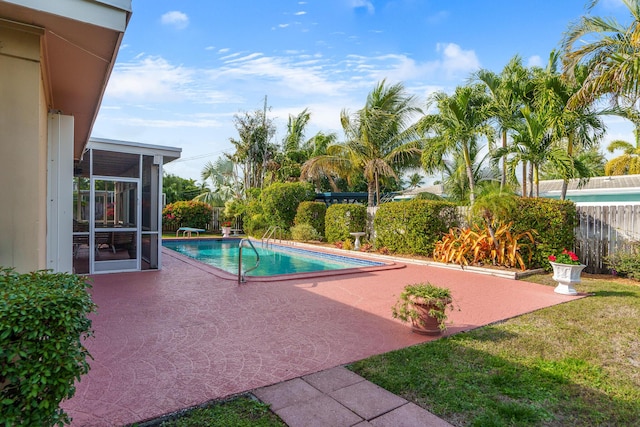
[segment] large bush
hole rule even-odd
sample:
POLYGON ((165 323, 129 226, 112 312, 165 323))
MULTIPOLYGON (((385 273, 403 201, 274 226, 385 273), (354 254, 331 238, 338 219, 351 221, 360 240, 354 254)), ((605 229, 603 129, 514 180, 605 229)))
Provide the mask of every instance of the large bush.
POLYGON ((293 225, 297 210, 300 203, 306 201, 311 201, 315 199, 315 193, 311 184, 304 182, 295 182, 293 183, 274 183, 264 189, 261 194, 262 208, 265 220, 269 226, 278 226, 287 231, 293 225))
POLYGON ((327 210, 325 218, 325 230, 327 241, 331 243, 339 241, 346 241, 354 238, 348 233, 355 232, 362 232, 366 231, 367 219, 367 211, 366 206, 359 204, 332 204, 327 210))
POLYGON ((534 236, 537 244, 533 254, 532 267, 543 267, 550 268, 547 257, 551 254, 560 252, 564 249, 573 249, 575 242, 575 228, 577 224, 577 217, 575 204, 571 201, 565 201, 542 198, 517 198, 517 208, 513 213, 513 233, 520 233, 535 230, 534 236))
POLYGON ((91 321, 86 316, 96 309, 87 290, 89 286, 83 277, 64 273, 52 273, 41 271, 28 274, 19 274, 10 269, 0 268, 0 424, 8 426, 39 426, 62 425, 70 422, 68 415, 58 406, 61 401, 72 397, 75 392, 74 381, 90 370, 86 359, 91 356, 81 342, 92 334, 91 321))
POLYGON ((203 229, 207 229, 212 217, 212 208, 207 203, 191 200, 189 201, 180 201, 167 205, 162 211, 163 225, 163 229, 176 229, 180 227, 190 227, 203 229))
POLYGON ((306 201, 301 203, 298 207, 294 223, 297 225, 306 224, 310 225, 321 235, 325 235, 325 219, 327 208, 325 203, 322 202, 306 201))
POLYGON ((417 199, 406 201, 386 203, 378 208, 374 221, 376 239, 375 243, 378 248, 385 247, 394 253, 411 254, 417 254, 430 256, 434 250, 435 244, 450 228, 458 225, 458 217, 456 205, 449 202, 417 199))

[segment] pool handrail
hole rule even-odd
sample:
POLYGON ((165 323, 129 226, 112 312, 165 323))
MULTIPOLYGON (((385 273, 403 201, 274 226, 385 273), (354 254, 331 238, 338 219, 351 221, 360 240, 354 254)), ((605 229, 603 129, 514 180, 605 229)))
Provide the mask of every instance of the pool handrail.
POLYGON ((260 257, 258 252, 250 239, 244 238, 240 240, 239 245, 238 271, 238 284, 246 282, 246 274, 251 271, 259 267, 260 261, 260 257), (248 242, 250 246, 256 254, 256 265, 251 268, 247 269, 243 274, 242 269, 242 251, 244 242, 248 242))
POLYGON ((277 226, 270 226, 267 230, 263 235, 261 241, 262 247, 264 247, 268 248, 269 246, 269 241, 276 238, 275 233, 276 231, 280 231, 280 235, 279 239, 281 243, 282 239, 282 230, 279 226, 275 225, 277 226))

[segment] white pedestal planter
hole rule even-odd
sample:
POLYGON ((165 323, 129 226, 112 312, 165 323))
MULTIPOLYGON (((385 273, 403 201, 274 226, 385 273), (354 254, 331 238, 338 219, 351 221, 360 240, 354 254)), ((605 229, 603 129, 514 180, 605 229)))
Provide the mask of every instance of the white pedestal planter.
POLYGON ((581 282, 581 272, 587 266, 582 264, 575 265, 550 262, 553 269, 553 278, 558 284, 554 291, 557 293, 567 295, 577 295, 578 293, 574 287, 575 284, 581 282))
POLYGON ((224 226, 220 228, 223 234, 223 237, 230 237, 231 229, 231 227, 228 227, 224 226))

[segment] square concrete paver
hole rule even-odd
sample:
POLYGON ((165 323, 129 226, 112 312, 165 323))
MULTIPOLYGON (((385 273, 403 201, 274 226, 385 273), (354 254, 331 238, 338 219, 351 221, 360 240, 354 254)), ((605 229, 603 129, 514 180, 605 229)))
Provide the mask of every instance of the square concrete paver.
POLYGON ((357 415, 334 400, 327 395, 323 395, 319 398, 315 398, 302 403, 298 403, 281 409, 274 412, 290 427, 350 427, 362 421, 362 418, 357 415))
POLYGON ((252 393, 260 400, 270 405, 272 410, 276 411, 283 408, 323 396, 321 392, 304 381, 299 378, 294 379, 256 390, 252 393))
POLYGON ((370 425, 377 427, 453 427, 452 425, 443 420, 426 410, 412 403, 408 403, 379 417, 369 421, 370 425))
POLYGON ((403 405, 407 403, 406 400, 368 381, 363 381, 329 393, 328 394, 343 405, 350 409, 363 418, 369 420, 403 405))
POLYGON ((364 380, 361 376, 341 366, 302 377, 304 380, 322 392, 327 393, 355 384, 364 380))

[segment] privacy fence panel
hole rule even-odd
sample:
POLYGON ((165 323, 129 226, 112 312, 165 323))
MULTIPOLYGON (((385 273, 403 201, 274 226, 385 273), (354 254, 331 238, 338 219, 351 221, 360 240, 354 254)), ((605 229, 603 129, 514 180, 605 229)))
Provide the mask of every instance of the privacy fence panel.
POLYGON ((592 273, 603 273, 609 271, 605 262, 605 257, 618 251, 627 249, 631 244, 640 240, 640 204, 622 204, 618 205, 586 204, 577 204, 578 226, 576 233, 576 253, 587 266, 586 271, 592 273))

